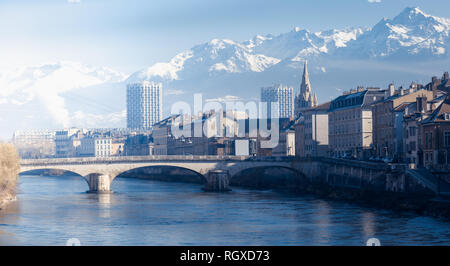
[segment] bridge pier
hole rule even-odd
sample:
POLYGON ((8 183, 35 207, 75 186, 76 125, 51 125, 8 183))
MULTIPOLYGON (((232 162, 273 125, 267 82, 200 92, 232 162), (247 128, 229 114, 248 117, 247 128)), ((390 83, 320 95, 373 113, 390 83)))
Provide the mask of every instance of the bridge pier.
POLYGON ((110 190, 111 183, 111 179, 109 175, 105 174, 101 174, 93 173, 95 174, 90 174, 84 177, 88 183, 89 187, 89 189, 88 193, 112 193, 111 188, 110 190))
POLYGON ((206 177, 207 181, 204 188, 203 189, 204 191, 213 192, 223 192, 232 191, 229 187, 229 183, 230 177, 229 172, 225 170, 211 170, 213 171, 209 171, 206 177))

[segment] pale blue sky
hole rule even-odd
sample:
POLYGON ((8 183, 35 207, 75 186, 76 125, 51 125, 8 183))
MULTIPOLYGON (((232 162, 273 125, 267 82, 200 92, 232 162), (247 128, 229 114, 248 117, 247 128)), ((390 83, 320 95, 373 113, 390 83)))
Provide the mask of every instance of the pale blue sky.
POLYGON ((296 26, 314 31, 355 26, 372 26, 383 17, 392 17, 398 14, 407 6, 416 6, 433 15, 447 17, 450 4, 448 0, 382 0, 378 3, 371 3, 367 0, 220 0, 167 0, 163 1, 145 0, 0 0, 0 70, 23 65, 36 64, 61 60, 79 61, 87 64, 111 67, 129 73, 157 62, 168 60, 177 53, 213 38, 228 38, 236 40, 246 40, 257 34, 277 34, 289 31, 296 26))

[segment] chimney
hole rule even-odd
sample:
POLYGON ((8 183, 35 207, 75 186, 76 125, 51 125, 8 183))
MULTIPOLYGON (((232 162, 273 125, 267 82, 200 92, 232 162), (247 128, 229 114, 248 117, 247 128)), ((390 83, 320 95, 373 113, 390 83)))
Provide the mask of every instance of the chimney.
POLYGON ((391 83, 388 88, 389 97, 394 95, 395 91, 395 85, 391 83))
POLYGON ((432 84, 435 84, 437 81, 438 80, 436 76, 433 76, 432 79, 432 84))
POLYGON ((413 93, 413 92, 417 91, 418 87, 418 84, 416 82, 412 82, 409 89, 409 93, 413 93))
POLYGON ((421 113, 425 113, 427 110, 427 97, 424 95, 422 95, 416 98, 417 112, 421 113))

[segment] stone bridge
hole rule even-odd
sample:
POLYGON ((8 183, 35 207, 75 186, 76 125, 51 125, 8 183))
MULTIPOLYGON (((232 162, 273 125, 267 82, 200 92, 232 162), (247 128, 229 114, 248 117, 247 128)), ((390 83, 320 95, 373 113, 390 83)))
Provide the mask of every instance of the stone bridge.
POLYGON ((49 159, 31 159, 21 160, 21 173, 34 170, 44 170, 51 169, 69 171, 77 174, 83 177, 87 182, 89 186, 89 192, 102 193, 107 193, 111 191, 110 186, 114 179, 119 175, 130 170, 139 168, 157 166, 168 166, 181 168, 190 170, 205 178, 206 189, 213 191, 221 191, 228 190, 229 180, 238 173, 251 168, 264 167, 275 167, 288 168, 296 171, 292 166, 292 158, 283 157, 275 158, 271 157, 267 158, 259 158, 243 156, 132 156, 128 157, 115 157, 97 158, 93 157, 73 158, 49 159))

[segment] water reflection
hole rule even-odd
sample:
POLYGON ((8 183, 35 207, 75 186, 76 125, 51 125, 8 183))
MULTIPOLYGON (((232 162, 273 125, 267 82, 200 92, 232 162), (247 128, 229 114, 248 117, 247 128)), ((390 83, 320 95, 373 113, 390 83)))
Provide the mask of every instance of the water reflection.
POLYGON ((361 216, 362 216, 362 224, 364 236, 365 239, 370 239, 368 238, 376 237, 375 232, 376 232, 375 227, 375 217, 374 213, 364 211, 361 216))
POLYGON ((430 218, 394 214, 389 212, 364 208, 345 203, 322 200, 308 196, 295 196, 269 191, 254 191, 236 188, 230 193, 219 194, 201 192, 201 185, 159 182, 139 179, 130 179, 118 178, 112 183, 114 194, 86 194, 86 183, 79 177, 51 177, 21 176, 19 200, 0 212, 0 245, 65 245, 67 239, 78 238, 83 245, 364 245, 368 238, 375 237, 379 238, 383 244, 392 245, 401 244, 442 245, 449 244, 450 236, 449 223, 430 218))
POLYGON ((326 202, 322 200, 318 200, 314 205, 315 210, 316 210, 314 214, 317 228, 317 232, 315 235, 315 242, 320 245, 325 245, 329 244, 330 237, 331 237, 329 229, 330 225, 330 205, 326 202))

